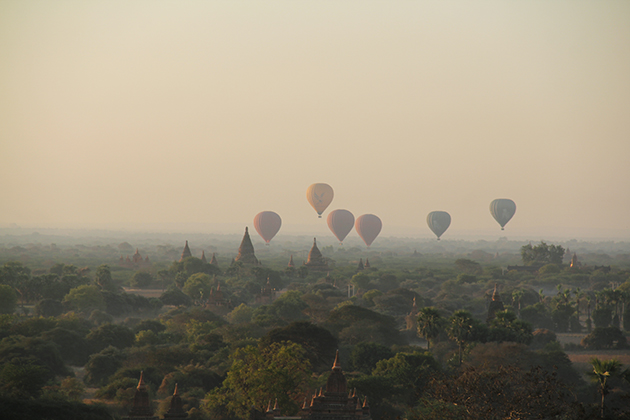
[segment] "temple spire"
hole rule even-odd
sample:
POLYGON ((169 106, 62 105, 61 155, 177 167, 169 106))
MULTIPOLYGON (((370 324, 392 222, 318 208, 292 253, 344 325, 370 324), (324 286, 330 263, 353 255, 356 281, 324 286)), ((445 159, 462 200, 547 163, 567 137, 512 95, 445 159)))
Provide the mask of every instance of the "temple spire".
POLYGON ((336 354, 332 369, 341 369, 341 368, 339 360, 339 349, 338 351, 337 349, 336 354))
POLYGON ((241 244, 239 248, 237 258, 236 256, 235 261, 241 261, 248 264, 259 265, 259 262, 254 253, 254 248, 249 235, 248 230, 246 226, 244 235, 241 244))
POLYGON ((205 254, 205 250, 202 250, 202 255, 201 259, 203 263, 207 263, 207 260, 205 254))
POLYGON ((188 243, 188 241, 186 240, 184 249, 183 249, 180 260, 178 261, 182 262, 185 258, 193 256, 192 255, 188 243))

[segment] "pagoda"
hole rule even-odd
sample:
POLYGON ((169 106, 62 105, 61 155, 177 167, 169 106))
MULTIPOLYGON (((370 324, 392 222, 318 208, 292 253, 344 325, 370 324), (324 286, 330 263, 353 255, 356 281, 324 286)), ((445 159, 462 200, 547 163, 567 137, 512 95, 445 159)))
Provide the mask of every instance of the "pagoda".
POLYGON ((318 394, 312 396, 310 404, 305 400, 304 404, 300 413, 301 420, 371 420, 371 417, 368 404, 365 398, 362 403, 356 394, 356 390, 349 394, 347 388, 347 382, 340 365, 339 360, 339 351, 337 351, 334 363, 326 385, 326 391, 319 390, 318 394))
POLYGON ((182 252, 179 262, 182 262, 184 259, 192 256, 188 243, 188 241, 186 241, 185 246, 182 252))
POLYGON ((358 271, 360 271, 364 270, 364 264, 362 259, 361 257, 358 265, 357 268, 358 271))
POLYGON ((329 269, 328 265, 320 251, 317 246, 316 242, 316 238, 314 238, 313 245, 308 255, 307 263, 303 263, 311 270, 316 271, 325 271, 329 269))
POLYGON ((178 386, 176 383, 175 388, 173 395, 171 399, 171 404, 170 408, 164 415, 164 419, 168 419, 187 418, 188 414, 183 408, 182 400, 178 393, 178 386))
POLYGON ((201 260, 204 264, 208 262, 207 261, 205 254, 205 250, 202 250, 202 255, 201 260))
POLYGON ((246 226, 244 235, 238 251, 238 255, 236 256, 235 261, 240 261, 247 264, 258 265, 260 264, 254 253, 254 248, 249 235, 248 230, 246 226))
POLYGON ((143 372, 141 372, 139 382, 134 395, 133 406, 129 413, 128 417, 123 417, 122 420, 158 420, 158 416, 153 416, 153 412, 146 385, 143 378, 143 372))
POLYGON ((218 266, 218 262, 216 258, 215 253, 213 253, 212 258, 210 262, 211 266, 212 265, 218 266))

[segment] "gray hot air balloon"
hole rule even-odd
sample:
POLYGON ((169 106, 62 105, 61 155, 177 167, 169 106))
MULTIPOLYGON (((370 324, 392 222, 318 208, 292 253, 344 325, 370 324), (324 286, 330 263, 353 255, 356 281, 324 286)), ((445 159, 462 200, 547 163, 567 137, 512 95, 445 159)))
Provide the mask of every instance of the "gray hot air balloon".
POLYGON ((440 238, 448 228, 451 222, 451 217, 449 213, 442 211, 434 211, 429 213, 427 217, 427 221, 428 225, 433 232, 437 237, 438 241, 440 238))
POLYGON ((490 207, 490 211, 495 220, 500 224, 502 230, 504 230, 504 226, 508 223, 515 213, 516 209, 516 206, 513 200, 507 199, 496 199, 491 202, 490 207))

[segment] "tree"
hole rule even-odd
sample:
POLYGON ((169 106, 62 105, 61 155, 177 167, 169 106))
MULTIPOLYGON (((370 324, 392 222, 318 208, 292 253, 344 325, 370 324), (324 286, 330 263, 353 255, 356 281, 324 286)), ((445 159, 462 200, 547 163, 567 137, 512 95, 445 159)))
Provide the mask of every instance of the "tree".
POLYGON ((455 261, 455 265, 456 269, 470 275, 477 275, 482 274, 483 270, 481 266, 478 262, 468 259, 459 259, 455 261))
POLYGON ((554 375, 538 367, 524 369, 514 366, 502 366, 491 370, 474 367, 469 367, 463 371, 448 375, 436 375, 429 385, 428 390, 432 398, 422 400, 418 409, 421 415, 409 416, 409 420, 460 419, 473 420, 538 419, 564 418, 575 420, 586 419, 579 405, 572 403, 573 397, 569 389, 554 375))
POLYGON ((517 319, 515 314, 507 310, 496 312, 495 318, 491 321, 487 339, 490 341, 502 342, 507 341, 526 344, 530 344, 533 339, 532 328, 530 324, 521 320, 517 319))
POLYGON ((601 397, 600 414, 602 419, 604 417, 605 397, 609 391, 608 380, 612 377, 618 376, 621 372, 622 365, 618 360, 614 359, 603 361, 595 357, 590 360, 590 362, 593 367, 593 371, 591 375, 598 384, 601 397))
POLYGON ((30 359, 24 358, 17 358, 9 362, 4 364, 0 371, 0 390, 3 394, 8 395, 14 398, 29 398, 38 397, 42 389, 46 383, 54 378, 54 374, 48 369, 30 359))
POLYGON ((89 385, 94 385, 99 386, 104 384, 107 378, 114 374, 122 365, 124 357, 120 350, 112 346, 111 346, 98 353, 91 355, 85 367, 86 375, 84 380, 89 385))
POLYGON ((95 283, 103 290, 112 292, 116 292, 117 288, 114 283, 111 275, 111 271, 108 265, 104 264, 98 267, 95 274, 95 283))
POLYGON ((607 349, 616 348, 623 349, 628 347, 627 339, 619 329, 614 327, 597 328, 597 326, 591 333, 582 339, 581 345, 588 349, 607 349))
POLYGON ((97 285, 83 285, 70 290, 64 298, 63 302, 67 304, 74 309, 86 313, 96 309, 105 310, 105 301, 97 285))
POLYGON ((210 292, 212 288, 212 278, 208 274, 202 273, 197 273, 190 276, 185 282, 182 291, 194 300, 201 299, 206 299, 210 296, 210 292))
POLYGON ((130 280, 130 285, 133 287, 142 288, 149 287, 153 281, 153 276, 149 272, 139 271, 134 274, 130 280))
MULTIPOLYGON (((61 315, 63 312, 63 306, 61 302, 57 300, 51 299, 42 299, 36 304, 35 309, 35 315, 38 316, 49 317, 53 316, 53 317, 61 315)), ((0 307, 2 305, 0 302, 0 307)))
POLYGON ((254 310, 250 307, 243 303, 242 303, 231 311, 227 316, 228 320, 233 324, 247 323, 251 321, 254 310))
POLYGON ((336 350, 338 346, 338 340, 326 329, 313 324, 307 321, 298 321, 290 324, 286 327, 273 329, 266 334, 259 342, 259 346, 264 347, 268 347, 273 343, 292 342, 301 345, 310 361, 311 365, 316 368, 329 368, 331 360, 334 360, 336 350))
POLYGON ((427 340, 427 350, 430 350, 430 345, 431 341, 438 337, 438 336, 445 326, 445 322, 435 307, 425 307, 420 310, 418 316, 418 334, 427 340))
POLYGON ((469 342, 473 337, 474 320, 468 311, 458 310, 453 314, 449 320, 449 326, 448 331, 449 337, 457 343, 459 351, 459 364, 462 365, 462 358, 463 348, 467 342, 469 342))
POLYGON ((113 346, 121 349, 132 346, 135 340, 135 335, 131 329, 122 325, 112 324, 105 324, 87 334, 86 340, 96 353, 109 346, 113 346))
POLYGON ((351 364, 354 369, 364 373, 369 374, 373 371, 379 361, 392 358, 395 354, 389 347, 376 343, 363 342, 356 345, 351 352, 350 361, 351 364))
POLYGON ((521 247, 521 254, 524 265, 535 265, 556 264, 561 265, 565 251, 563 247, 559 245, 548 245, 544 242, 542 240, 540 244, 533 247, 529 244, 521 247))
POLYGON ((252 405, 259 410, 264 410, 269 402, 277 398, 279 406, 285 415, 296 415, 308 389, 308 381, 311 374, 310 367, 303 348, 296 343, 286 343, 273 343, 269 346, 264 348, 249 346, 236 350, 232 355, 232 365, 222 386, 212 391, 206 395, 205 411, 214 418, 217 412, 226 412, 230 415, 242 418, 246 418, 252 405))
POLYGON ((172 287, 163 293, 159 298, 162 303, 166 305, 183 306, 191 306, 192 302, 191 298, 176 287, 172 287))
POLYGON ((4 284, 0 284, 0 314, 13 314, 17 306, 17 295, 15 291, 11 286, 4 284))

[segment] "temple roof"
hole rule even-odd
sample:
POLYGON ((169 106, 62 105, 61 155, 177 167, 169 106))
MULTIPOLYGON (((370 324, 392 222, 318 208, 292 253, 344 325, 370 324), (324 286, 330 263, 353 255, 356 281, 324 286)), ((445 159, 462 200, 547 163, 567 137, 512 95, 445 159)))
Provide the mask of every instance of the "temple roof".
POLYGON ((188 243, 188 241, 186 241, 185 246, 182 252, 180 260, 179 260, 180 262, 184 260, 185 258, 193 256, 192 255, 188 243))
POLYGON ((314 268, 327 269, 328 266, 323 256, 317 246, 316 239, 314 237, 313 246, 309 252, 307 262, 304 264, 310 268, 314 268))
POLYGON ((234 261, 241 261, 248 264, 258 265, 259 262, 254 253, 254 248, 249 235, 248 230, 246 226, 244 235, 238 251, 238 254, 234 261))

